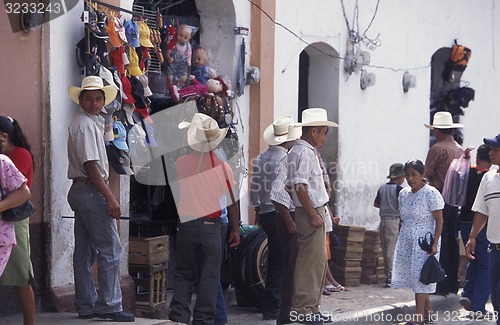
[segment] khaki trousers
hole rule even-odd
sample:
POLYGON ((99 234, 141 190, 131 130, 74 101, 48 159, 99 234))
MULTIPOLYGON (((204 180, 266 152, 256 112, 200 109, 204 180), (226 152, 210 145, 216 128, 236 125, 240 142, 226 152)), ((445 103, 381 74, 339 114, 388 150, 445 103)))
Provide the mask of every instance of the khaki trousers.
MULTIPOLYGON (((297 232, 298 253, 295 268, 294 281, 295 291, 292 300, 292 308, 298 314, 305 315, 320 312, 320 307, 324 280, 326 273, 326 265, 327 261, 326 250, 326 235, 324 223, 321 228, 315 228, 311 225, 309 216, 303 207, 296 208, 295 217, 297 232)), ((324 205, 315 209, 324 221, 328 215, 324 205)))
POLYGON ((400 218, 381 218, 380 225, 380 231, 379 229, 382 250, 384 258, 385 277, 387 281, 387 279, 391 279, 392 275, 392 271, 393 261, 396 243, 399 232, 400 218))

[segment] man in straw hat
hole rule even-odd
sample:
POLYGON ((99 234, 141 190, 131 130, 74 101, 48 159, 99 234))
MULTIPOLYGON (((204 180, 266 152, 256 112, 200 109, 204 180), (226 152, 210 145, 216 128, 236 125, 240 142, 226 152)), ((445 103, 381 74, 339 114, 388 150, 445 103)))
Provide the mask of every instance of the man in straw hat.
POLYGON ((109 168, 104 139, 104 119, 100 114, 103 107, 113 101, 117 93, 117 89, 114 85, 104 86, 102 78, 95 76, 88 76, 83 79, 81 87, 73 86, 68 89, 69 95, 74 102, 79 104, 80 108, 68 129, 68 155, 69 161, 68 176, 73 182, 68 194, 68 201, 75 215, 74 231, 75 243, 73 262, 75 285, 75 298, 74 303, 80 318, 88 319, 96 317, 121 322, 135 322, 134 315, 123 311, 122 304, 122 296, 119 281, 119 269, 122 250, 115 220, 119 220, 121 212, 119 203, 114 196, 108 186, 109 168), (95 290, 92 274, 92 264, 97 258, 98 270, 99 292, 95 290))
MULTIPOLYGON (((453 160, 461 157, 463 153, 462 147, 455 141, 453 137, 456 128, 463 128, 463 124, 453 123, 452 115, 448 112, 436 112, 433 118, 432 125, 424 124, 427 128, 432 129, 436 138, 436 143, 429 149, 425 163, 425 168, 424 177, 428 179, 430 184, 442 192, 446 175, 448 168, 453 160)), ((444 295, 451 293, 457 293, 459 286, 458 272, 459 264, 459 248, 457 240, 458 234, 458 207, 456 207, 445 204, 443 211, 443 229, 441 237, 440 261, 447 275, 445 279, 437 284, 436 293, 444 295)))
MULTIPOLYGON (((285 190, 285 183, 287 176, 286 155, 277 163, 276 170, 276 177, 272 184, 270 198, 277 212, 278 216, 276 223, 276 231, 281 245, 283 260, 283 276, 281 288, 281 310, 276 323, 279 324, 286 324, 291 322, 290 318, 290 314, 292 306, 292 299, 294 291, 294 276, 296 259, 298 251, 297 240, 297 231, 294 217, 295 207, 288 192, 285 190)), ((288 149, 295 145, 296 140, 301 137, 302 132, 300 123, 290 123, 288 130, 288 134, 276 138, 276 141, 281 142, 288 149)))
POLYGON ((287 161, 287 184, 290 188, 293 202, 296 207, 295 218, 298 237, 298 253, 296 263, 294 279, 295 292, 292 301, 292 310, 290 314, 290 320, 308 324, 322 324, 325 319, 320 311, 320 307, 326 268, 326 236, 324 220, 331 217, 326 208, 329 198, 323 178, 322 172, 315 148, 326 142, 328 127, 339 127, 336 123, 327 120, 327 110, 320 108, 312 108, 302 111, 302 136, 297 141, 288 154, 287 161))
POLYGON ((216 121, 205 114, 197 113, 193 116, 191 123, 181 122, 178 128, 187 128, 187 143, 194 151, 178 158, 176 162, 176 170, 179 192, 174 194, 180 221, 176 238, 177 262, 174 283, 174 293, 170 307, 169 319, 173 321, 188 324, 191 318, 191 303, 193 286, 197 285, 197 296, 193 314, 192 324, 214 324, 219 276, 221 260, 220 222, 221 210, 220 200, 223 195, 229 196, 227 209, 231 223, 231 230, 229 234, 229 242, 232 248, 239 244, 239 208, 237 200, 234 196, 233 189, 236 184, 232 171, 229 165, 217 157, 213 150, 223 141, 228 130, 227 128, 220 129, 216 121))
POLYGON ((287 146, 284 140, 276 141, 276 137, 288 135, 288 126, 293 122, 291 116, 286 116, 277 119, 263 131, 263 139, 269 146, 265 151, 261 152, 253 162, 253 171, 251 179, 250 200, 250 207, 255 210, 255 215, 256 223, 261 225, 267 235, 268 241, 268 259, 265 283, 266 292, 263 303, 262 314, 264 320, 271 320, 277 319, 280 313, 280 294, 283 275, 283 254, 278 236, 276 230, 276 222, 278 218, 275 208, 270 199, 271 188, 272 184, 276 177, 276 167, 278 162, 286 157, 287 151, 287 146))

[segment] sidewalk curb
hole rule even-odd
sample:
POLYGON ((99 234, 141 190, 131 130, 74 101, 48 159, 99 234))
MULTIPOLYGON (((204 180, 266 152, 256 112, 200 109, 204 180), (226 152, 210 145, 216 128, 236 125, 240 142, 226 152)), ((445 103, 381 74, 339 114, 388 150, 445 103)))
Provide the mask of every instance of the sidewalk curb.
MULTIPOLYGON (((378 307, 371 308, 364 310, 349 312, 332 315, 334 325, 335 324, 351 324, 354 322, 358 325, 371 324, 375 323, 382 324, 393 324, 403 315, 409 315, 414 313, 415 309, 415 300, 399 303, 378 307)), ((459 296, 455 295, 442 296, 436 295, 431 295, 430 299, 434 310, 455 310, 458 304, 459 296)), ((403 319, 400 321, 408 321, 410 320, 403 319)))

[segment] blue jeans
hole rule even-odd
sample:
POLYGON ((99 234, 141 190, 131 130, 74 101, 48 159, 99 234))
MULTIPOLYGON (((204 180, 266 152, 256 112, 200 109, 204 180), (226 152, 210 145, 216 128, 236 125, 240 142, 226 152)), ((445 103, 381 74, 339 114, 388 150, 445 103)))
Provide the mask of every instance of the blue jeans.
MULTIPOLYGON (((485 304, 487 303, 490 293, 490 287, 488 279, 489 269, 489 265, 488 248, 489 242, 486 237, 486 227, 483 228, 476 238, 475 256, 475 260, 470 260, 467 265, 464 287, 461 295, 470 299, 472 311, 485 311, 485 304)), ((470 233, 472 227, 472 223, 461 223, 460 226, 461 235, 464 245, 467 243, 470 233)))
MULTIPOLYGON (((217 296, 216 306, 215 321, 215 325, 222 325, 227 323, 227 312, 226 307, 223 290, 220 281, 219 277, 217 296)), ((221 223, 221 252, 224 252, 226 233, 228 226, 226 223, 221 223)))
MULTIPOLYGON (((500 310, 500 250, 492 249, 490 253, 490 275, 491 297, 491 301, 495 311, 497 312, 497 317, 500 310)), ((500 325, 500 319, 497 318, 496 325, 500 325)))
POLYGON ((108 215, 106 201, 104 197, 93 184, 72 184, 68 194, 68 202, 75 215, 74 229, 75 245, 73 259, 73 263, 75 286, 75 307, 79 315, 88 315, 94 313, 109 313, 122 311, 122 295, 119 280, 119 268, 122 250, 115 219, 108 215), (96 292, 92 276, 92 265, 97 258, 99 293, 96 292))
POLYGON ((197 283, 197 296, 193 312, 193 325, 214 325, 217 294, 217 285, 220 275, 220 268, 221 260, 220 219, 199 218, 191 221, 178 224, 178 230, 176 240, 177 263, 174 278, 174 293, 170 304, 171 310, 169 314, 169 320, 188 324, 191 318, 191 304, 193 288, 197 283))

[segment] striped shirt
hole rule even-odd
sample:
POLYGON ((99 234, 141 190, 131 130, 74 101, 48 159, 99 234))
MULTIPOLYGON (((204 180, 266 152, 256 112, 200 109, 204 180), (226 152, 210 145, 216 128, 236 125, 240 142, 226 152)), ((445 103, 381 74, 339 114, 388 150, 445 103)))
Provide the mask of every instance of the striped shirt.
POLYGON ((259 207, 259 213, 263 214, 271 212, 275 210, 270 197, 272 184, 276 177, 276 166, 279 161, 286 157, 287 152, 285 148, 281 146, 269 146, 269 148, 257 156, 253 166, 253 172, 251 180, 250 201, 250 207, 254 208, 259 207))
POLYGON ((271 200, 280 204, 286 207, 292 212, 296 209, 289 194, 285 189, 285 182, 287 177, 286 170, 286 156, 277 164, 276 171, 276 178, 272 184, 271 196, 271 200))

